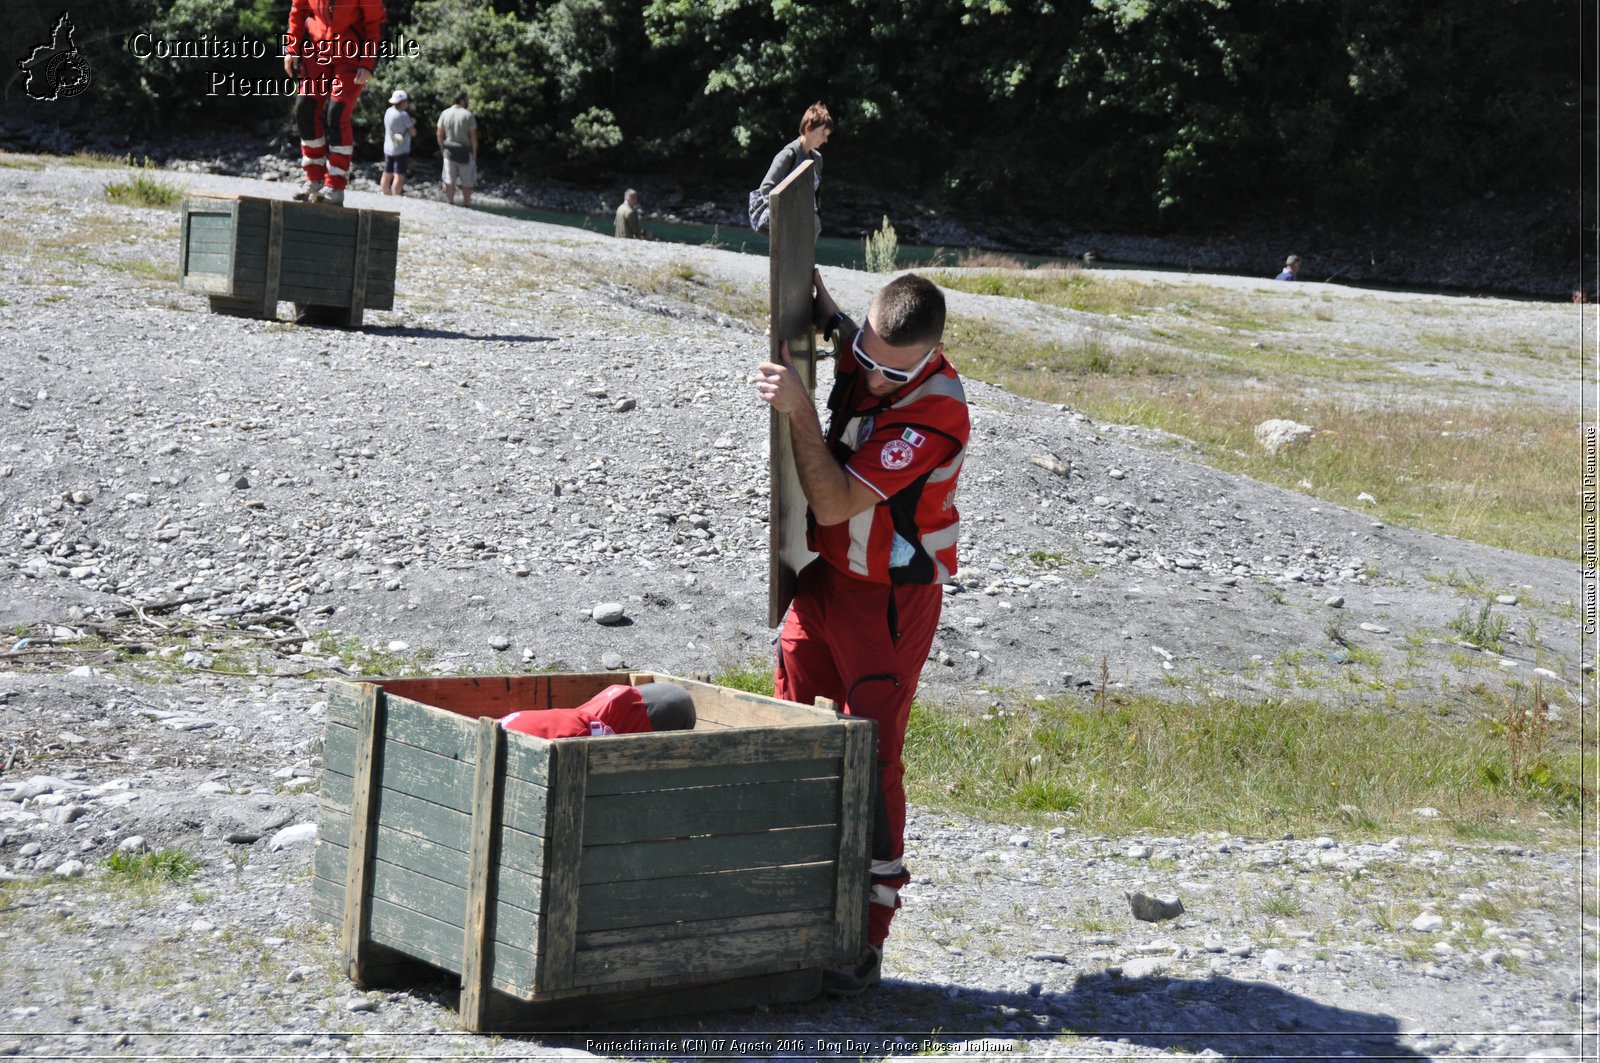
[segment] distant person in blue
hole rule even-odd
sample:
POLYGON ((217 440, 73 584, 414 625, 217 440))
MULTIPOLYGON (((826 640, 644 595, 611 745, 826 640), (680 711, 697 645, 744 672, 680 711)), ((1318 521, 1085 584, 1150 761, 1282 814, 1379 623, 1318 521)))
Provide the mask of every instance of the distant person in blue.
POLYGON ((1301 266, 1301 257, 1293 253, 1287 256, 1283 270, 1274 278, 1279 281, 1297 281, 1301 266))

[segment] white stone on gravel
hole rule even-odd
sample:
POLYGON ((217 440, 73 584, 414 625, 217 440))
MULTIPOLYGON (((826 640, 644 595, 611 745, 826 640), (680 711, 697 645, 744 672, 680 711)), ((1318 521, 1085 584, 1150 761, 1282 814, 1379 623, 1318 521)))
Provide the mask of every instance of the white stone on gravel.
POLYGON ((594 622, 603 625, 619 625, 625 618, 626 614, 623 604, 616 602, 604 602, 594 606, 591 612, 591 617, 594 622))
POLYGON ((1411 929, 1418 932, 1432 932, 1438 930, 1444 926, 1444 918, 1435 913, 1423 913, 1412 920, 1410 924, 1411 929))
POLYGON ((141 835, 131 835, 120 840, 116 847, 116 851, 127 854, 139 854, 148 850, 147 840, 141 835))
POLYGON ((301 823, 280 829, 269 839, 268 848, 274 852, 307 844, 315 841, 317 837, 317 823, 301 823))

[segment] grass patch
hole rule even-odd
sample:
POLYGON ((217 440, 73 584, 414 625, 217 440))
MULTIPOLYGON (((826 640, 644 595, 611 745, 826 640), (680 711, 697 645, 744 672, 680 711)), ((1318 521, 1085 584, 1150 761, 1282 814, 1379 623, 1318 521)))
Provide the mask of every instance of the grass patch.
POLYGON ((132 884, 165 884, 185 881, 203 866, 200 860, 185 850, 169 848, 156 851, 135 854, 122 852, 114 852, 105 864, 109 872, 123 881, 132 884))
POLYGON ((1572 534, 1571 470, 1577 447, 1572 414, 1526 402, 1501 402, 1482 409, 1355 402, 1315 387, 1261 378, 1254 364, 1202 359, 1174 350, 1088 337, 1071 346, 1006 330, 986 320, 953 316, 947 331, 949 347, 963 373, 1027 397, 1073 406, 1101 420, 1158 429, 1194 442, 1205 460, 1218 468, 1343 505, 1354 505, 1363 491, 1378 500, 1367 508, 1376 519, 1537 555, 1579 560, 1579 542, 1572 534), (1254 426, 1273 418, 1291 418, 1318 429, 1302 447, 1267 455, 1254 441, 1254 426))
POLYGON ((920 804, 978 815, 1067 814, 1080 829, 1114 834, 1216 830, 1261 836, 1344 830, 1363 823, 1375 833, 1399 828, 1452 834, 1463 830, 1508 836, 1547 813, 1565 826, 1575 826, 1579 798, 1593 797, 1582 785, 1596 767, 1593 744, 1581 745, 1577 724, 1554 722, 1534 738, 1526 726, 1510 737, 1506 722, 1515 710, 1484 696, 1479 711, 1447 721, 1427 711, 1330 710, 1313 702, 1212 699, 1176 705, 1148 695, 1109 699, 1101 706, 1066 697, 986 715, 918 704, 913 710, 906 746, 911 797, 920 804), (1426 805, 1446 812, 1439 820, 1418 822, 1410 810, 1426 805))
POLYGON ((141 172, 128 179, 110 182, 105 185, 105 196, 111 202, 128 206, 153 207, 173 207, 183 199, 184 188, 172 181, 141 172))
POLYGON ((744 665, 727 667, 716 673, 711 680, 714 684, 752 693, 768 696, 774 696, 774 677, 772 665, 767 664, 753 663, 744 665))
POLYGON ((44 161, 34 156, 11 154, 13 153, 0 152, 0 168, 9 169, 19 169, 36 171, 45 169, 44 161))
POLYGON ((358 675, 392 678, 410 678, 432 675, 428 665, 433 657, 432 651, 426 649, 398 652, 367 645, 354 638, 340 638, 329 631, 320 634, 316 642, 316 651, 326 657, 337 658, 345 668, 358 675))

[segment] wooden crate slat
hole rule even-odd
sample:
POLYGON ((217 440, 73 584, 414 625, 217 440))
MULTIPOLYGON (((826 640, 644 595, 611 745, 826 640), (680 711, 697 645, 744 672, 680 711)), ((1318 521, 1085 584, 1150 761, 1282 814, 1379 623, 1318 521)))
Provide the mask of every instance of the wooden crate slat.
POLYGON ((757 930, 788 929, 791 933, 825 931, 831 926, 832 910, 825 897, 818 897, 813 908, 746 916, 718 918, 587 932, 578 935, 577 948, 581 951, 613 946, 650 943, 660 941, 693 941, 701 937, 757 930))
POLYGON ((768 760, 791 760, 841 757, 843 752, 843 729, 835 722, 809 726, 740 729, 709 733, 694 731, 662 733, 649 736, 627 736, 591 743, 590 770, 594 775, 662 768, 691 768, 713 763, 733 765, 768 760), (634 737, 649 737, 649 742, 628 741, 634 737))
POLYGON ((589 799, 585 812, 583 842, 585 846, 668 838, 751 832, 793 826, 824 825, 836 822, 838 786, 836 779, 813 779, 646 794, 618 794, 589 799))
MULTIPOLYGON (((828 721, 829 714, 819 714, 815 709, 781 702, 761 695, 742 691, 724 690, 717 691, 707 694, 704 713, 708 719, 739 727, 762 727, 796 725, 804 726, 828 721)), ((701 703, 697 700, 697 711, 701 703)))
POLYGON ((230 256, 226 249, 216 251, 200 248, 191 248, 184 272, 193 275, 212 275, 225 276, 230 265, 230 256))
POLYGON ((802 935, 788 928, 699 938, 691 949, 676 941, 589 950, 579 954, 577 975, 580 981, 599 985, 642 977, 669 976, 682 980, 724 977, 771 972, 774 967, 802 968, 828 965, 832 945, 825 934, 802 935))
POLYGON ((384 681, 386 692, 472 718, 483 716, 502 716, 512 711, 558 707, 576 707, 620 679, 615 672, 599 672, 487 677, 433 677, 384 681))
POLYGON ((876 725, 868 721, 851 720, 845 725, 846 749, 842 768, 839 807, 844 810, 861 810, 859 814, 845 816, 835 857, 836 877, 835 891, 837 916, 834 931, 836 955, 859 956, 865 944, 865 917, 871 868, 869 816, 865 810, 872 808, 876 795, 875 755, 876 725))
POLYGON ((364 985, 372 973, 368 969, 372 905, 371 882, 372 861, 371 842, 375 833, 379 806, 378 793, 382 771, 383 695, 381 689, 367 688, 358 693, 358 740, 352 776, 354 791, 345 865, 344 913, 341 923, 341 949, 347 974, 357 985, 364 985))
MULTIPOLYGON (((393 829, 405 831, 427 838, 447 840, 446 844, 463 843, 470 825, 470 814, 385 786, 380 789, 384 824, 393 829)), ((503 822, 507 827, 530 837, 529 845, 537 844, 537 839, 543 837, 545 788, 515 779, 516 786, 509 787, 503 822)), ((331 797, 345 786, 344 779, 324 769, 323 786, 328 787, 331 797)), ((323 808, 324 816, 341 811, 331 803, 323 808)))
MULTIPOLYGON (((373 905, 372 936, 376 943, 416 957, 453 974, 460 974, 461 950, 461 930, 426 915, 395 907, 380 900, 373 905)), ((532 956, 526 951, 508 943, 497 947, 491 983, 494 988, 517 993, 519 985, 526 984, 528 971, 532 969, 532 956)))
MULTIPOLYGON (((800 910, 814 907, 818 899, 833 896, 835 872, 832 861, 818 863, 616 883, 596 883, 579 889, 577 932, 651 925, 704 918, 709 914, 736 916, 800 910)), ((832 949, 831 933, 825 947, 832 949)))
POLYGON ((697 767, 671 768, 599 775, 591 780, 587 791, 591 797, 632 792, 651 792, 700 787, 812 778, 837 778, 840 762, 831 759, 765 761, 742 764, 710 764, 697 767))
POLYGON ((384 780, 384 790, 410 794, 462 812, 470 809, 473 765, 444 753, 435 753, 394 739, 389 744, 385 753, 388 758, 384 780))
POLYGON ((838 826, 827 825, 726 835, 591 846, 584 847, 579 879, 583 885, 706 873, 787 864, 805 863, 832 859, 838 850, 838 826))
MULTIPOLYGON (((380 823, 374 851, 375 859, 402 867, 459 888, 465 889, 468 853, 445 842, 394 829, 386 823, 380 823)), ((499 843, 505 851, 501 869, 500 896, 519 906, 538 912, 543 846, 539 839, 501 825, 499 843)), ((314 861, 316 873, 341 882, 346 853, 343 845, 323 838, 314 861)), ((462 839, 452 839, 458 846, 462 839)))
POLYGON ((548 841, 546 890, 541 907, 541 931, 537 953, 537 987, 542 990, 560 990, 575 985, 574 955, 579 916, 579 866, 586 813, 585 786, 587 775, 587 755, 593 742, 567 742, 552 751, 545 837, 548 841))

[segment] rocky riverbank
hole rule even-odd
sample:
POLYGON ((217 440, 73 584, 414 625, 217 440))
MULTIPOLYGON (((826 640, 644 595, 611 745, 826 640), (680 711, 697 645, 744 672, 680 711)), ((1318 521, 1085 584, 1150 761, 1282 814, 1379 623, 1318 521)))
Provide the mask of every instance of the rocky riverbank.
MULTIPOLYGON (((0 361, 0 622, 13 636, 0 650, 0 991, 9 1002, 0 1051, 30 1058, 173 1056, 655 1058, 679 1049, 612 1048, 592 1034, 484 1039, 456 1034, 449 987, 357 993, 338 971, 336 934, 310 919, 307 895, 327 676, 405 666, 447 673, 636 668, 683 674, 770 661, 765 615, 767 418, 745 379, 767 342, 739 311, 764 300, 765 261, 704 248, 634 243, 356 190, 349 205, 402 211, 397 303, 354 332, 219 316, 174 284, 175 212, 107 204, 103 185, 129 172, 13 158, 0 168, 0 210, 9 222, 0 319, 19 352, 0 361), (141 886, 107 867, 116 851, 186 853, 196 865, 181 885, 141 886), (626 624, 596 624, 600 603, 621 605, 626 624)), ((1519 845, 1438 839, 1426 810, 1386 838, 1351 829, 1314 840, 1204 835, 1101 838, 1061 825, 997 825, 916 809, 910 831, 911 886, 879 991, 861 999, 716 1013, 610 1031, 640 1038, 739 1036, 739 1057, 818 1058, 961 1053, 985 1058, 1570 1056, 1597 1019, 1576 959, 1594 932, 1572 885, 1583 869, 1572 839, 1533 826, 1519 845), (1187 913, 1156 925, 1132 918, 1126 891, 1179 894, 1187 913)), ((1267 696, 1284 691, 1364 705, 1352 668, 1408 698, 1538 674, 1560 712, 1582 711, 1584 672, 1575 637, 1577 567, 1375 522, 1368 514, 1212 471, 1157 434, 1108 425, 973 382, 974 444, 962 484, 962 563, 927 670, 927 694, 958 712, 1107 682, 1126 689, 1267 696), (1512 634, 1496 654, 1458 644, 1446 626, 1475 595, 1460 573, 1491 579, 1512 634), (1337 660, 1330 625, 1363 653, 1337 660)), ((1547 342, 1566 326, 1558 307, 1166 276, 1160 284, 1230 284, 1264 300, 1328 298, 1343 319, 1401 338, 1419 306, 1547 342)), ((956 308, 1069 338, 1116 321, 956 294, 956 308)), ((1569 403, 1572 383, 1562 364, 1505 355, 1494 383, 1569 403)), ((1421 366, 1417 388, 1482 389, 1479 366, 1421 366)), ((282 194, 271 182, 188 172, 189 192, 282 194)), ((846 305, 862 305, 879 278, 839 270, 829 284, 846 305)))

